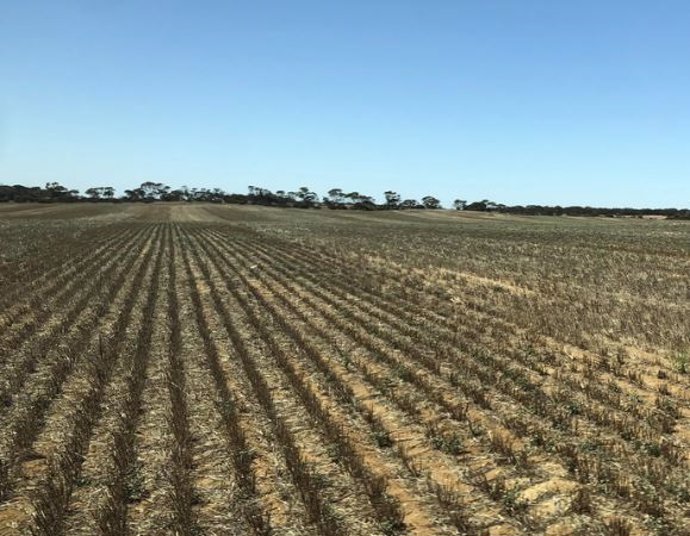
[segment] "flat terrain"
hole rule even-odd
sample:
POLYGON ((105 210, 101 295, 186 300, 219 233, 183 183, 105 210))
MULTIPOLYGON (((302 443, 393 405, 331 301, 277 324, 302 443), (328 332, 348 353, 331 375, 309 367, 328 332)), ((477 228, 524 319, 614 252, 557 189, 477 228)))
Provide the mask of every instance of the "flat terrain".
POLYGON ((8 205, 0 205, 0 535, 378 535, 689 534, 690 519, 690 223, 621 219, 525 218, 437 211, 367 213, 210 205, 8 205))

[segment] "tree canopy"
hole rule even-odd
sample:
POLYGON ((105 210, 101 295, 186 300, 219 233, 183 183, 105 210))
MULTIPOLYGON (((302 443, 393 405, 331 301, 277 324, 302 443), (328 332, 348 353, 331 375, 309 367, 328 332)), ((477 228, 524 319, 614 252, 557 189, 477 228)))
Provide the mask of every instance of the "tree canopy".
MULTIPOLYGON (((249 185, 247 194, 229 193, 219 188, 189 188, 185 186, 174 189, 160 181, 147 180, 135 188, 126 190, 117 198, 115 188, 111 186, 95 186, 87 188, 82 196, 78 190, 70 189, 55 181, 47 181, 44 186, 0 185, 0 202, 36 202, 40 203, 73 202, 203 202, 260 205, 291 208, 322 208, 346 210, 403 210, 418 209, 433 210, 443 208, 439 199, 432 195, 426 195, 420 201, 410 198, 403 199, 400 194, 392 190, 383 191, 383 203, 378 204, 373 196, 336 187, 329 189, 326 195, 322 196, 307 186, 301 186, 293 191, 279 190, 275 192, 259 186, 249 185)), ((614 208, 579 206, 516 205, 510 206, 487 199, 471 202, 458 198, 453 201, 452 208, 459 211, 554 216, 596 216, 621 217, 661 216, 678 219, 690 219, 690 209, 668 208, 614 208)))

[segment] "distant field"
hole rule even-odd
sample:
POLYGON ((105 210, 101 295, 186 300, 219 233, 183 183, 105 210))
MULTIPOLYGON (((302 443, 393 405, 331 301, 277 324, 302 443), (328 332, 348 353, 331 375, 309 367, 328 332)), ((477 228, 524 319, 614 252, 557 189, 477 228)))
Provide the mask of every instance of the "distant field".
POLYGON ((0 205, 0 536, 37 535, 427 535, 690 534, 690 223, 650 220, 514 217, 441 211, 365 212, 203 205, 0 205))

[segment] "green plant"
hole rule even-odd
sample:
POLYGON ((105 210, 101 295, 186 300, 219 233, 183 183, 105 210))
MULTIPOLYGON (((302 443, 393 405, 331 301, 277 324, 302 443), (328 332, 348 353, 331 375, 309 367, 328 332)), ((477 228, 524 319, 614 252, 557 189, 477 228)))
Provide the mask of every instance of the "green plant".
POLYGON ((690 371, 690 351, 677 352, 673 358, 673 362, 674 368, 678 373, 684 374, 688 374, 690 371))

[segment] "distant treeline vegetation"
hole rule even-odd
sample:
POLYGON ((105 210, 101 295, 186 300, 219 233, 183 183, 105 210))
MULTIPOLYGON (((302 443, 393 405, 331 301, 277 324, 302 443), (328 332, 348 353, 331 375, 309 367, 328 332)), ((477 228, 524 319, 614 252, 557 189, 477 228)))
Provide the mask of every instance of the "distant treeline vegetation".
MULTIPOLYGON (((385 191, 383 203, 377 203, 374 197, 357 192, 348 192, 339 188, 330 189, 325 196, 320 196, 307 187, 301 187, 295 191, 272 191, 258 186, 248 186, 248 194, 230 193, 218 188, 189 188, 185 186, 175 189, 160 182, 146 181, 137 188, 125 190, 122 196, 115 196, 115 188, 108 186, 87 188, 82 195, 78 190, 69 189, 56 182, 49 182, 43 187, 29 187, 21 185, 0 185, 0 202, 34 202, 43 203, 66 202, 74 203, 81 202, 204 202, 259 205, 295 208, 324 208, 342 210, 370 210, 443 209, 442 205, 438 198, 428 195, 419 199, 404 199, 395 191, 385 191)), ((487 199, 471 202, 457 198, 452 204, 452 209, 459 210, 527 215, 607 216, 611 217, 658 216, 676 219, 690 219, 690 209, 666 208, 607 208, 583 206, 505 205, 487 199)))

